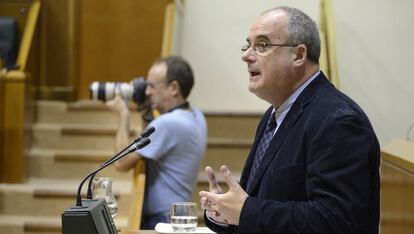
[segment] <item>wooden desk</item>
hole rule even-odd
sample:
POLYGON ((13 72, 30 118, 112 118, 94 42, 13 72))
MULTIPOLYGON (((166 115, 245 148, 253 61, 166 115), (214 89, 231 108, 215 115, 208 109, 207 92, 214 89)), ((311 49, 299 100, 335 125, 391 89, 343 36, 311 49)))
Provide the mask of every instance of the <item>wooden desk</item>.
POLYGON ((395 233, 404 234, 414 234, 414 204, 413 200, 414 194, 414 142, 401 139, 395 139, 384 146, 383 145, 381 154, 382 158, 381 173, 381 234, 391 234, 395 233))
POLYGON ((158 233, 154 230, 134 230, 136 231, 132 230, 122 230, 118 233, 121 234, 156 234, 158 233))
POLYGON ((382 158, 386 161, 410 174, 414 175, 414 142, 401 139, 395 139, 383 147, 382 148, 382 158))

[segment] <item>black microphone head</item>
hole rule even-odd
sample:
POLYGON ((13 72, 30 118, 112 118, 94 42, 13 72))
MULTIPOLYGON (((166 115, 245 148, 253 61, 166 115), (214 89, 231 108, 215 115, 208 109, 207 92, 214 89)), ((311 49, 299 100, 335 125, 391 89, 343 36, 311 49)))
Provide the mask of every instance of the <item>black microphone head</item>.
POLYGON ((148 128, 147 128, 143 131, 139 137, 134 140, 134 144, 135 143, 139 142, 145 138, 149 137, 151 134, 155 132, 155 127, 150 127, 148 128))
POLYGON ((149 144, 150 144, 151 140, 149 138, 145 138, 143 139, 136 145, 135 149, 138 150, 136 149, 141 149, 145 147, 149 144))
POLYGON ((141 135, 142 139, 143 138, 149 137, 153 132, 154 134, 155 128, 153 126, 152 127, 145 129, 143 133, 141 135))

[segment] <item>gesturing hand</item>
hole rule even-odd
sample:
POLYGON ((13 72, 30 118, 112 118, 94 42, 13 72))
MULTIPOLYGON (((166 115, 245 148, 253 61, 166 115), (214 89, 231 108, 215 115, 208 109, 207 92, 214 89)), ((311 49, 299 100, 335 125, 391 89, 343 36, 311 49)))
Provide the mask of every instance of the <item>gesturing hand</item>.
MULTIPOLYGON (((210 218, 217 222, 227 224, 227 221, 223 219, 223 217, 215 211, 211 210, 210 209, 211 201, 208 200, 207 197, 201 197, 200 199, 201 203, 201 207, 206 210, 206 215, 210 218)), ((220 194, 224 193, 223 192, 220 186, 217 182, 214 171, 209 165, 205 169, 206 174, 207 174, 209 185, 209 191, 213 193, 220 194)))
POLYGON ((220 169, 226 183, 229 187, 229 190, 224 194, 222 190, 216 181, 214 174, 214 172, 210 167, 206 167, 210 188, 210 192, 204 191, 200 191, 199 194, 201 198, 201 203, 203 208, 207 210, 207 215, 212 218, 216 221, 234 225, 238 225, 240 216, 241 210, 246 199, 248 195, 231 175, 230 171, 224 164, 220 169))

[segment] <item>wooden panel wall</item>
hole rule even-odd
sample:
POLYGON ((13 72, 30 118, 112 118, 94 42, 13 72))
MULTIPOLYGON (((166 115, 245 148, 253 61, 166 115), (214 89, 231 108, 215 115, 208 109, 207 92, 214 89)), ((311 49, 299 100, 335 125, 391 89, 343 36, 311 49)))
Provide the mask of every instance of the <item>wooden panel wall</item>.
POLYGON ((92 81, 119 81, 126 82, 137 76, 145 75, 153 61, 161 55, 161 49, 165 10, 167 5, 172 0, 159 0, 149 2, 145 0, 42 0, 42 5, 40 25, 40 80, 37 85, 41 99, 55 99, 72 100, 89 98, 89 86, 92 81))
POLYGON ((42 0, 41 19, 41 27, 40 25, 41 32, 40 43, 42 55, 41 56, 41 79, 40 86, 70 86, 71 84, 70 80, 73 79, 69 75, 69 55, 69 50, 73 49, 69 43, 70 37, 68 28, 70 24, 69 19, 69 6, 72 1, 66 0, 62 1, 50 0, 42 0))
POLYGON ((165 10, 168 0, 159 0, 149 2, 145 0, 84 0, 79 3, 79 48, 78 73, 77 86, 79 99, 85 99, 89 98, 89 86, 92 81, 120 81, 127 82, 138 76, 145 76, 152 62, 161 55, 162 38, 165 10))

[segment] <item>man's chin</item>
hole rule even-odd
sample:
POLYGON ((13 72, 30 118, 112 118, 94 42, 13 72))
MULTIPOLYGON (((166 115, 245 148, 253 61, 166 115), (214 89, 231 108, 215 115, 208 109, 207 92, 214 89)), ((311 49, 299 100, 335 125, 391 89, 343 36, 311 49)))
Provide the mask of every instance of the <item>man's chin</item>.
POLYGON ((249 92, 252 92, 250 93, 256 94, 257 88, 255 85, 250 83, 248 87, 249 92))
POLYGON ((260 91, 257 86, 249 86, 248 89, 250 92, 259 98, 265 100, 264 97, 260 91))

